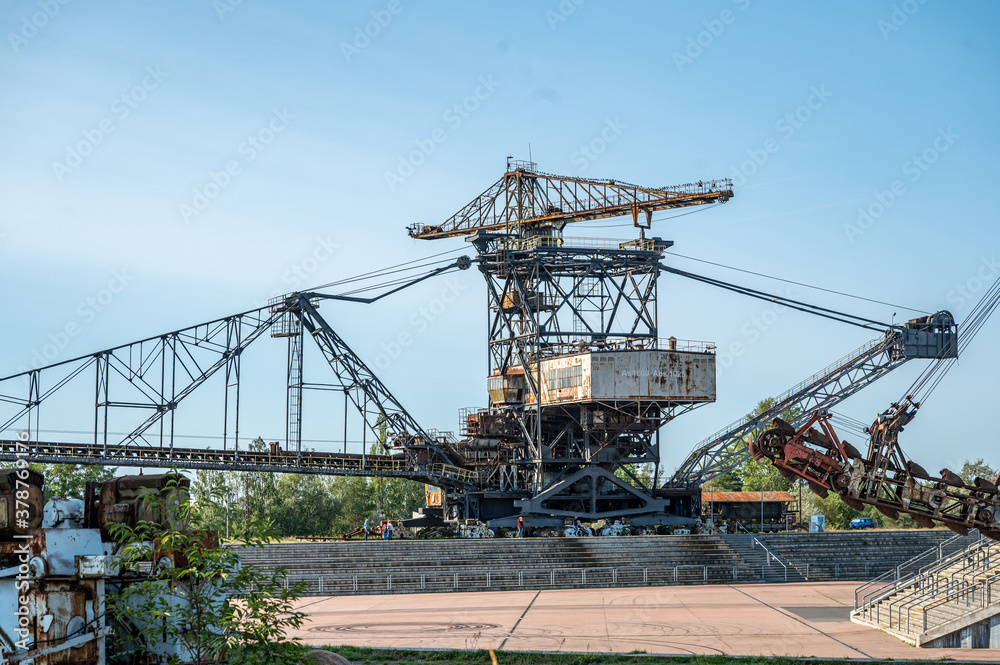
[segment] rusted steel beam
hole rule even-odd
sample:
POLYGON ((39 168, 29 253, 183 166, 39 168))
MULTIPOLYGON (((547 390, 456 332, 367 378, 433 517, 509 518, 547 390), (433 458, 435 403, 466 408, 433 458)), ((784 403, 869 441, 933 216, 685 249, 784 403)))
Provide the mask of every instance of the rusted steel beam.
POLYGON ((865 505, 872 505, 891 519, 897 519, 900 513, 909 514, 919 524, 928 528, 938 523, 963 535, 974 529, 993 539, 1000 540, 1000 496, 995 481, 977 478, 973 485, 967 485, 961 477, 947 469, 942 469, 938 477, 931 476, 923 468, 907 459, 898 445, 898 433, 914 416, 919 405, 909 399, 883 413, 869 429, 870 437, 869 453, 865 458, 851 445, 840 441, 825 412, 814 412, 804 426, 796 429, 777 417, 772 423, 772 428, 762 432, 750 447, 750 454, 759 462, 770 462, 788 479, 804 479, 812 491, 824 497, 833 490, 850 506, 859 510, 865 505))
POLYGON ((652 213, 657 211, 699 205, 726 202, 733 196, 732 183, 727 179, 658 188, 642 187, 613 180, 586 179, 541 173, 529 168, 521 166, 508 169, 498 181, 440 225, 414 224, 408 227, 409 236, 420 239, 433 239, 469 235, 479 232, 514 232, 525 228, 545 226, 560 226, 566 223, 631 215, 637 227, 648 228, 652 213))

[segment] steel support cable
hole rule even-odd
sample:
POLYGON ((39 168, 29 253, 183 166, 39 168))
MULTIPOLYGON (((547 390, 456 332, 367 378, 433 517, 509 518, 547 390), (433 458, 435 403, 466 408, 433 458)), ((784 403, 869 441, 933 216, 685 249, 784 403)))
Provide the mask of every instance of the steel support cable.
MULTIPOLYGON (((994 312, 1000 302, 1000 278, 998 278, 976 306, 961 329, 957 345, 958 356, 960 357, 994 312)), ((906 393, 907 396, 912 396, 917 403, 921 403, 930 396, 950 370, 957 362, 958 358, 943 358, 944 354, 952 352, 950 346, 942 350, 938 359, 924 370, 917 378, 906 393)))
POLYGON ((848 427, 853 429, 862 430, 868 426, 866 423, 839 412, 831 412, 834 417, 848 427))
POLYGON ((930 314, 927 311, 864 297, 848 293, 773 276, 706 260, 667 251, 664 253, 674 256, 685 259, 744 273, 790 284, 846 297, 914 312, 925 314, 930 314))
POLYGON ((376 279, 402 273, 410 273, 443 263, 448 263, 451 259, 440 259, 442 260, 428 262, 401 268, 391 269, 386 269, 377 273, 372 273, 359 277, 346 278, 340 281, 306 290, 313 290, 324 289, 376 279))
MULTIPOLYGON (((449 250, 375 270, 314 287, 306 290, 317 290, 377 277, 398 272, 400 268, 442 256, 459 252, 465 249, 460 247, 455 249, 449 250)), ((438 263, 446 262, 448 259, 438 260, 424 265, 432 265, 438 263)), ((413 269, 424 266, 412 266, 413 269)))
MULTIPOLYGON (((411 275, 390 281, 373 285, 360 287, 356 289, 339 294, 340 295, 353 295, 355 294, 378 289, 385 288, 407 283, 413 280, 414 276, 411 275)), ((449 273, 461 269, 456 266, 454 269, 440 272, 441 275, 449 273)))
POLYGON ((663 267, 664 271, 755 298, 769 302, 780 304, 787 307, 833 320, 857 326, 866 329, 880 332, 891 326, 882 322, 802 302, 778 295, 772 294, 706 277, 671 267, 663 267))

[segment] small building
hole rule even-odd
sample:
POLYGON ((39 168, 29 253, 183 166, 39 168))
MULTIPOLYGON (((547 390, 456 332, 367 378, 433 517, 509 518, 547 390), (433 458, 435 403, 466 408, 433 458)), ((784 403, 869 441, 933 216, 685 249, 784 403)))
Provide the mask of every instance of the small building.
POLYGON ((797 514, 797 499, 786 491, 772 491, 756 492, 750 491, 705 491, 701 492, 702 514, 705 519, 712 515, 717 520, 736 520, 748 527, 751 525, 760 526, 762 514, 764 525, 784 525, 789 521, 787 516, 797 514))

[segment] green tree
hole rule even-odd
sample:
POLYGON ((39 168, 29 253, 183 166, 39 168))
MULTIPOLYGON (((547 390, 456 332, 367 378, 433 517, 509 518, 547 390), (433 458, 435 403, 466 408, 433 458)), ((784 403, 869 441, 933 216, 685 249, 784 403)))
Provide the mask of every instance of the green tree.
MULTIPOLYGON (((254 471, 228 471, 200 470, 195 473, 191 488, 192 505, 204 525, 224 535, 238 535, 252 522, 267 524, 270 506, 276 495, 278 473, 254 471)), ((247 445, 248 450, 260 452, 266 450, 268 445, 259 436, 247 445)))
POLYGON ((193 509, 196 513, 201 524, 225 537, 229 534, 230 519, 235 523, 242 523, 243 519, 242 502, 238 472, 211 470, 197 470, 191 482, 190 492, 193 509))
MULTIPOLYGON (((402 478, 380 477, 374 477, 369 480, 367 491, 373 506, 369 516, 379 520, 386 519, 392 520, 407 519, 411 517, 413 512, 425 503, 425 487, 423 483, 402 478)), ((379 454, 379 450, 384 450, 380 444, 376 443, 371 447, 370 454, 379 454)))
MULTIPOLYGON (((209 663, 228 656, 230 662, 262 661, 277 665, 296 663, 303 650, 285 639, 285 631, 302 625, 306 614, 293 608, 305 589, 302 583, 286 587, 283 570, 267 573, 253 566, 242 566, 237 550, 220 545, 213 532, 202 528, 178 473, 162 492, 145 491, 140 498, 144 508, 164 518, 159 521, 140 521, 136 524, 116 523, 109 528, 117 544, 122 586, 108 596, 108 611, 118 624, 131 629, 123 631, 116 646, 119 661, 154 662, 156 651, 165 643, 174 652, 169 662, 209 663)), ((238 542, 244 547, 262 547, 268 540, 253 522, 238 542)))
POLYGON ((361 526, 366 518, 374 517, 376 504, 374 494, 367 478, 359 476, 345 476, 337 479, 332 487, 338 510, 332 521, 332 532, 336 535, 343 535, 361 526))
POLYGON ((112 478, 117 474, 117 469, 113 467, 67 464, 29 464, 30 468, 42 474, 46 480, 43 489, 43 500, 46 502, 55 497, 63 497, 83 500, 85 487, 87 482, 103 482, 112 478))
POLYGON ((976 476, 991 482, 997 479, 997 471, 991 466, 985 462, 982 457, 973 462, 967 459, 958 473, 967 485, 973 485, 976 476))
POLYGON ((808 516, 820 514, 825 516, 826 528, 833 530, 849 529, 851 520, 859 517, 872 517, 876 527, 898 529, 919 528, 909 515, 901 514, 898 520, 891 520, 880 513, 874 506, 865 505, 862 510, 856 510, 847 505, 838 494, 830 492, 825 499, 811 493, 803 494, 803 518, 808 521, 808 516))
MULTIPOLYGON (((794 483, 781 475, 777 468, 766 462, 761 464, 749 456, 742 464, 733 471, 730 477, 726 482, 732 486, 738 478, 741 491, 787 491, 791 489, 794 483)), ((770 421, 760 424, 747 433, 740 445, 745 449, 764 431, 771 427, 770 421)), ((757 417, 773 408, 776 399, 769 397, 760 401, 748 416, 752 418, 757 417)), ((780 412, 779 417, 789 422, 795 418, 801 411, 797 406, 780 412)))
MULTIPOLYGON (((743 491, 743 479, 739 472, 739 466, 736 469, 729 471, 714 478, 704 485, 702 489, 718 491, 743 491)), ((732 443, 728 448, 727 452, 731 454, 737 449, 745 449, 745 445, 741 443, 732 443)))
POLYGON ((844 503, 840 496, 831 492, 826 498, 815 497, 815 503, 818 513, 825 515, 826 529, 840 530, 847 529, 852 519, 862 516, 862 512, 854 509, 844 503))
MULTIPOLYGON (((385 519, 395 520, 410 518, 414 510, 425 503, 425 489, 422 483, 401 478, 375 477, 369 481, 369 494, 374 502, 375 514, 369 516, 380 520, 385 519)), ((387 428, 381 416, 377 421, 378 433, 375 441, 370 448, 369 454, 386 454, 387 428)))
POLYGON ((636 479, 647 488, 653 489, 656 482, 654 478, 654 465, 650 463, 644 463, 640 464, 624 464, 615 470, 615 475, 625 481, 634 486, 636 485, 636 479))
POLYGON ((294 536, 327 535, 331 533, 335 517, 339 511, 339 502, 334 489, 335 484, 332 478, 308 474, 282 474, 275 485, 275 493, 266 513, 274 528, 275 533, 280 536, 294 536))
POLYGON ((760 464, 750 457, 736 469, 735 475, 739 477, 742 491, 788 491, 793 487, 794 482, 784 478, 776 468, 768 463, 760 464))

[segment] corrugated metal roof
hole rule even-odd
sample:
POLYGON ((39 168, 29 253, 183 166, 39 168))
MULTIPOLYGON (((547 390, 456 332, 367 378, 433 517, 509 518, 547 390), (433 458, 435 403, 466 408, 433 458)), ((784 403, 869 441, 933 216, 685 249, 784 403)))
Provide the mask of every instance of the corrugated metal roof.
MULTIPOLYGON (((707 503, 711 501, 720 502, 761 502, 761 492, 742 492, 702 491, 702 502, 707 503)), ((791 502, 796 500, 792 495, 787 492, 779 491, 764 491, 763 496, 764 502, 791 502)))

